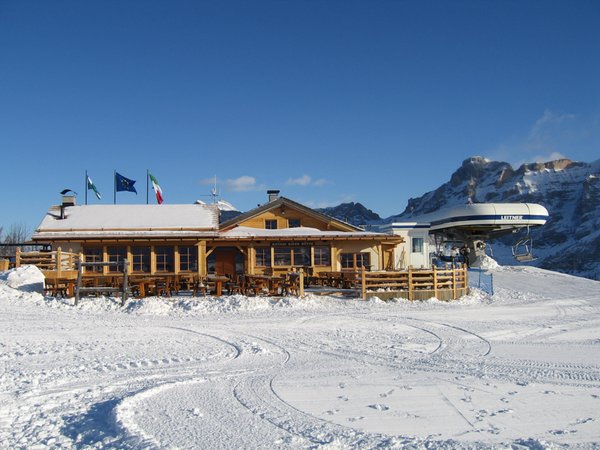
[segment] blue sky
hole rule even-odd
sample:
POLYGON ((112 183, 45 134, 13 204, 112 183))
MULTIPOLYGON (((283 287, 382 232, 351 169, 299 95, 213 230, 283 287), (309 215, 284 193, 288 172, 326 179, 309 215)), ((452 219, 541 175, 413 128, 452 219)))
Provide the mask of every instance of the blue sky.
POLYGON ((596 1, 279 1, 0 1, 0 147, 4 193, 0 210, 0 226, 21 223, 35 229, 49 205, 57 203, 62 188, 73 188, 84 200, 84 173, 86 168, 108 204, 113 202, 113 169, 137 181, 139 195, 119 193, 118 203, 145 203, 146 168, 159 180, 167 203, 190 203, 198 199, 209 201, 210 181, 216 175, 221 197, 244 211, 266 201, 266 189, 280 189, 285 196, 315 208, 357 200, 384 217, 402 212, 409 197, 417 197, 447 181, 464 159, 476 154, 517 164, 563 156, 587 162, 600 159, 600 2, 596 1))

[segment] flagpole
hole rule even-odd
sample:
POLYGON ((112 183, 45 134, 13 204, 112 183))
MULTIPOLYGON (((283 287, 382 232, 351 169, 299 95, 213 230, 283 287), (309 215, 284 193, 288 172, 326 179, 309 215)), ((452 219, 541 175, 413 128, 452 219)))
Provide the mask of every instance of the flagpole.
POLYGON ((116 204, 116 170, 114 170, 113 178, 114 188, 114 204, 116 204))
POLYGON ((85 171, 85 205, 89 204, 88 203, 88 192, 87 179, 88 179, 87 168, 85 171))
POLYGON ((149 204, 149 169, 147 169, 146 184, 146 203, 149 204))

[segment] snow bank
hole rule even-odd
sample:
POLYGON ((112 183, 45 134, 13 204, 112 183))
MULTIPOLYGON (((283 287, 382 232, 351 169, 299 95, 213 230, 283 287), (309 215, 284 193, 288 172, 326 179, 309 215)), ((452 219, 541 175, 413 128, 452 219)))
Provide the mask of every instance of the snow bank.
POLYGON ((499 267, 499 265, 496 260, 487 255, 485 255, 477 257, 476 261, 472 264, 473 267, 477 267, 485 270, 494 269, 499 267))
POLYGON ((0 284, 4 284, 12 288, 25 292, 35 292, 43 294, 44 288, 44 276, 40 270, 36 266, 30 265, 26 265, 6 271, 0 273, 0 284))

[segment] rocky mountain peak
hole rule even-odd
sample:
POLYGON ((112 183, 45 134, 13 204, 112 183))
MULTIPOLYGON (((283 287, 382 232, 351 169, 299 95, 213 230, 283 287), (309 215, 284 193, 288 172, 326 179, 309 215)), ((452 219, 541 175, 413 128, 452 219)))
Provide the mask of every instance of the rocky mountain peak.
POLYGON ((377 222, 381 220, 380 216, 360 203, 350 202, 346 203, 343 203, 337 206, 319 209, 316 210, 330 216, 358 226, 377 222))

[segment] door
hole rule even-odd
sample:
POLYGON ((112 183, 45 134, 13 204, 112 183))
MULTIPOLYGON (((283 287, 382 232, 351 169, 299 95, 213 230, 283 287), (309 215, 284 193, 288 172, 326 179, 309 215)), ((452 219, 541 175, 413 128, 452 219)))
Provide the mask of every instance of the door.
POLYGON ((214 273, 220 275, 234 275, 243 273, 244 269, 243 264, 243 256, 236 248, 218 248, 211 254, 214 255, 214 273))

